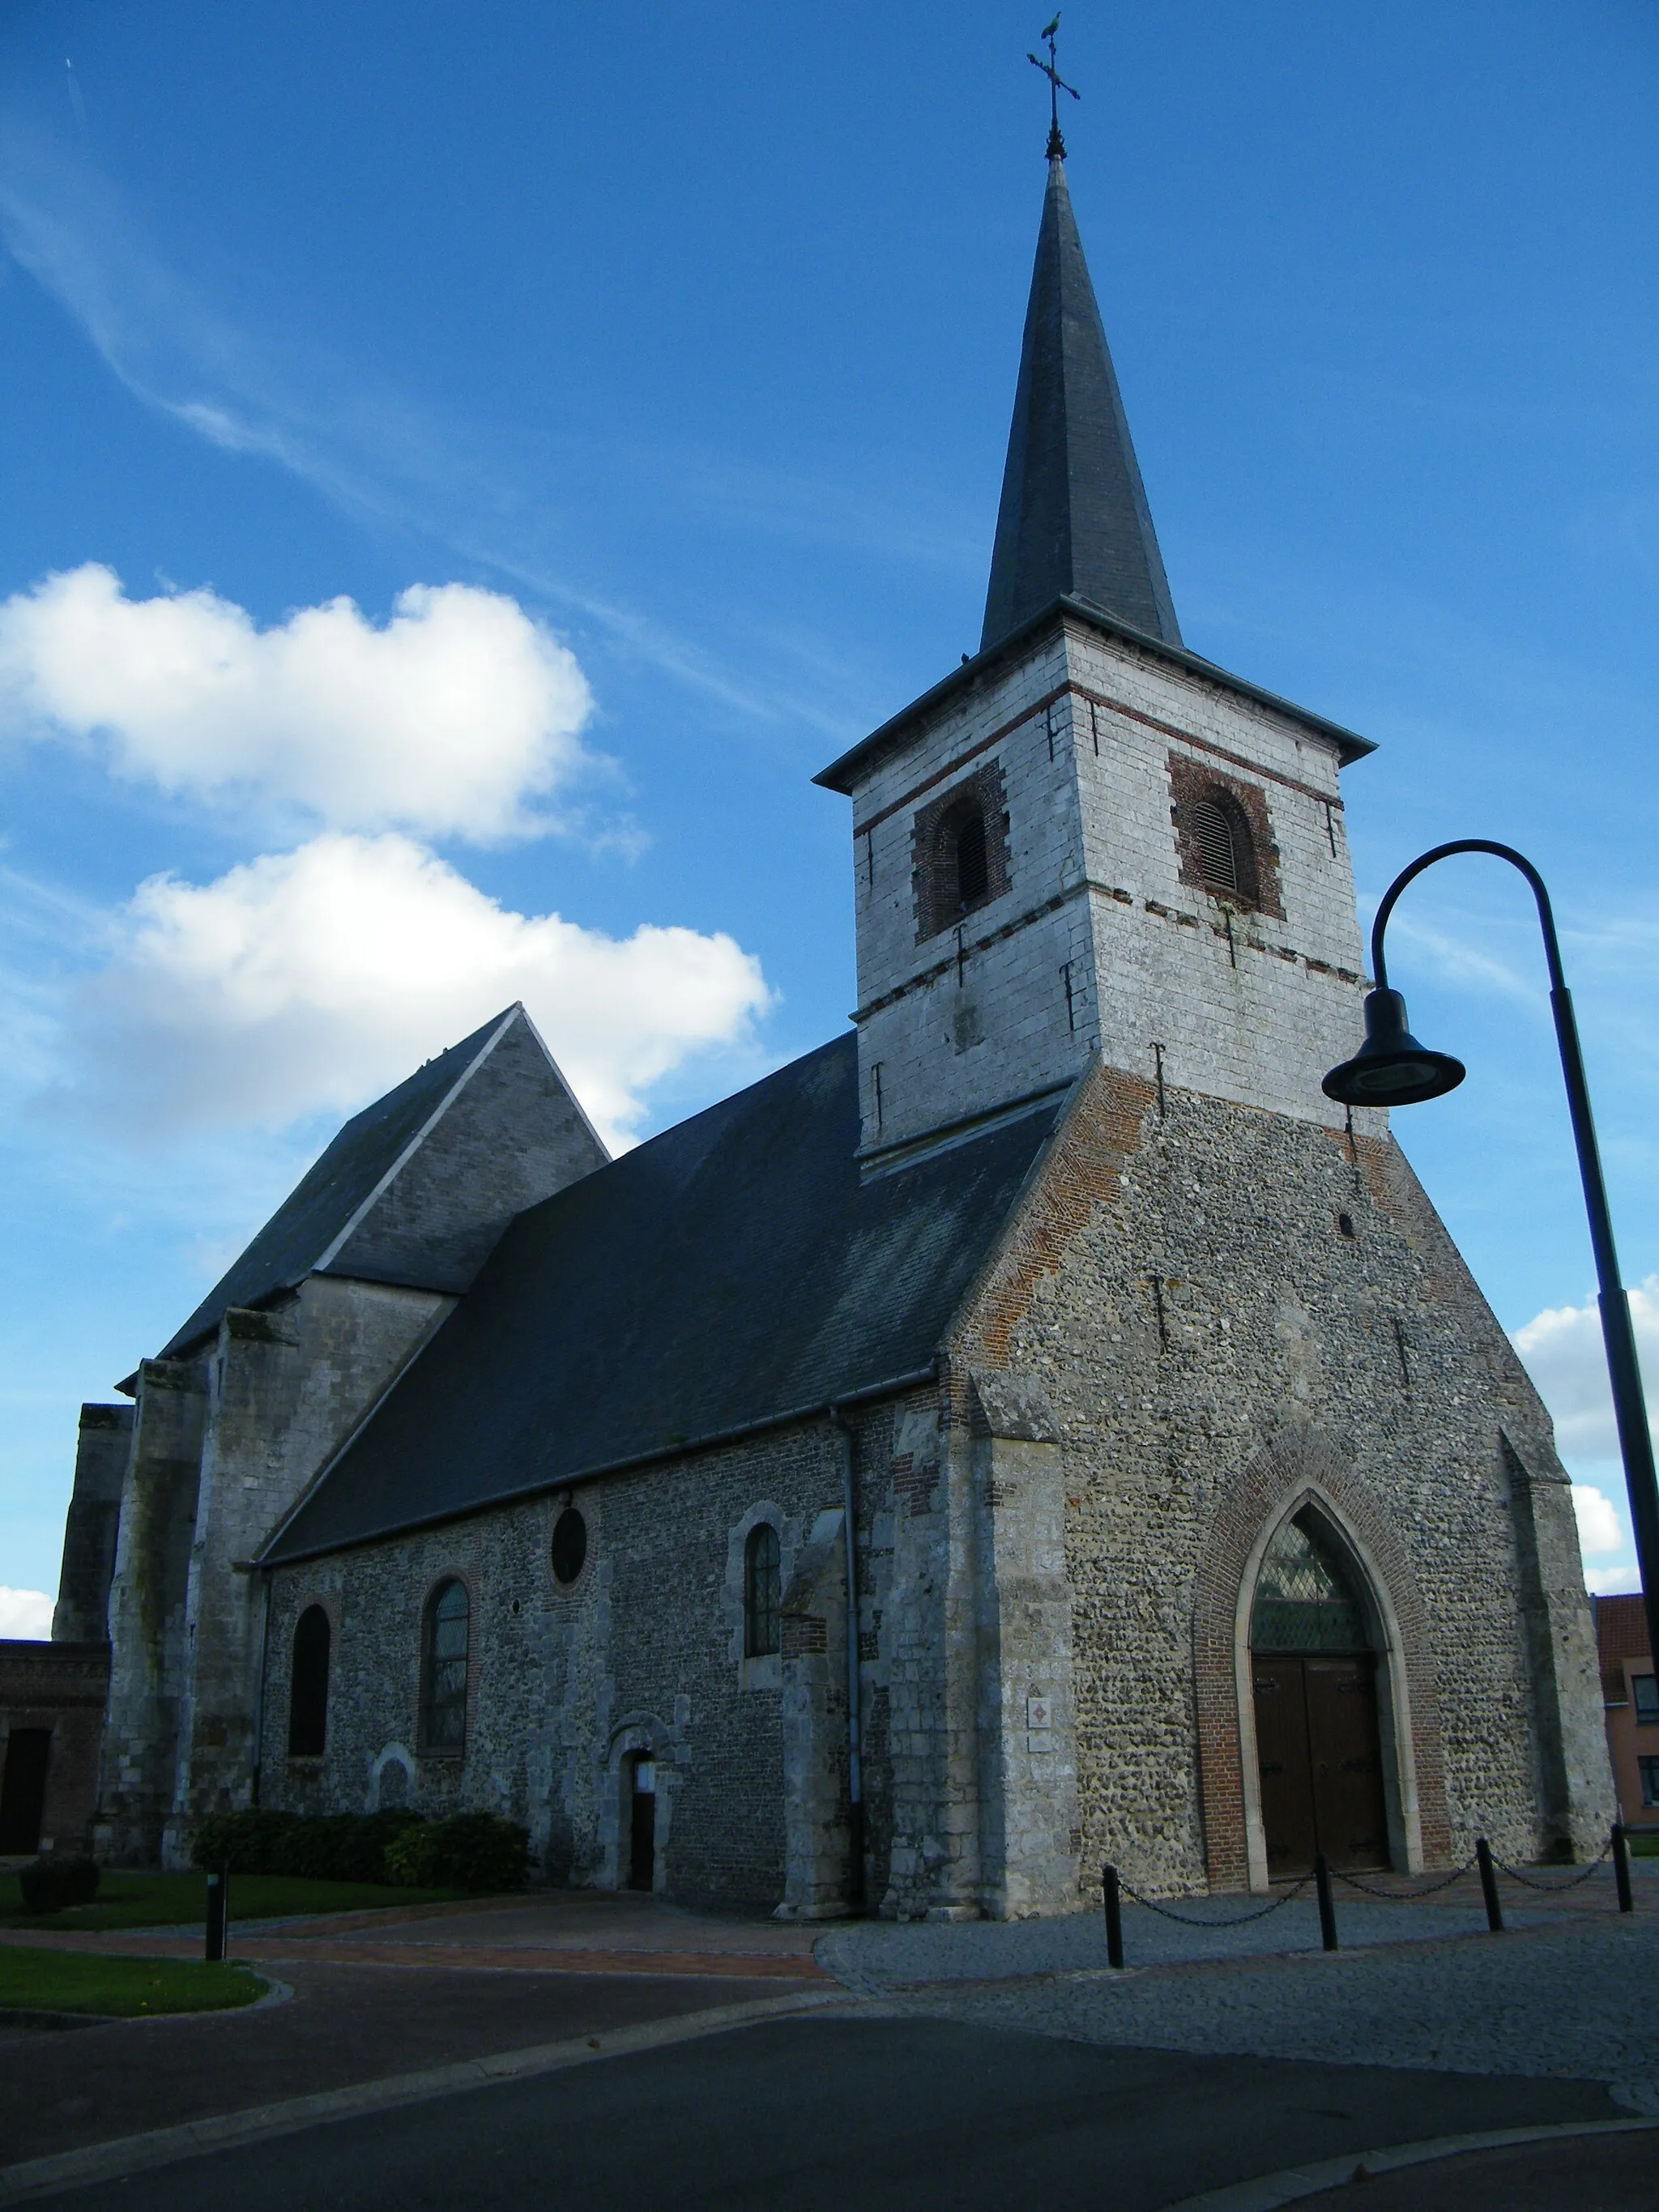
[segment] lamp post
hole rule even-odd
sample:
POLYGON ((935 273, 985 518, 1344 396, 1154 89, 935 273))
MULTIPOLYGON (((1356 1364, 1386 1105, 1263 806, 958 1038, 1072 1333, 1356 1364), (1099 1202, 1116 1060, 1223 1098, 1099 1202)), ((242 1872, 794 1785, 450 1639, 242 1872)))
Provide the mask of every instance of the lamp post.
POLYGON ((1548 892, 1536 868, 1514 848, 1489 841, 1469 838, 1438 846, 1414 860, 1395 878, 1377 909, 1370 942, 1375 986, 1364 1001, 1365 1039, 1354 1057, 1328 1073, 1322 1085, 1327 1096, 1350 1106, 1386 1107, 1418 1103, 1444 1095, 1462 1083, 1467 1072, 1460 1060, 1423 1047, 1408 1031, 1404 999, 1388 987, 1383 941, 1387 921, 1404 889, 1429 866, 1455 854, 1488 854, 1510 863, 1526 878, 1534 895, 1549 969, 1551 1000, 1598 1278, 1601 1321, 1652 1651, 1659 1658, 1659 1487, 1627 1295, 1622 1286, 1571 1000, 1566 985, 1548 892))

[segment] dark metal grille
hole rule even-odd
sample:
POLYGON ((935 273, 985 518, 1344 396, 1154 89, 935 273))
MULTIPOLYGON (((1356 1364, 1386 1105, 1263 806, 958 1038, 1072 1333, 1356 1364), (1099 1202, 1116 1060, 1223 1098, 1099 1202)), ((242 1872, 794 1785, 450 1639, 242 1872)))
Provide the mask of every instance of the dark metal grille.
POLYGON ((459 1581, 449 1581, 438 1592, 428 1609, 426 1662, 426 1692, 423 1735, 427 1749, 441 1751, 459 1750, 465 1744, 469 1632, 469 1607, 465 1589, 459 1581))
POLYGON ((750 1533, 745 1547, 744 1624, 746 1656, 753 1657, 775 1654, 780 1649, 781 1553, 777 1531, 768 1523, 758 1523, 750 1533))
POLYGON ((984 899, 988 890, 989 876, 984 815, 975 811, 964 820, 956 834, 955 850, 958 911, 965 911, 984 899))
POLYGON ((1261 1565, 1252 1611, 1250 1642, 1256 1650, 1298 1651, 1354 1651, 1370 1646, 1364 1611, 1346 1571, 1311 1514, 1304 1512, 1287 1522, 1272 1541, 1261 1565))
POLYGON ((1201 799, 1192 806, 1190 827, 1192 838, 1205 882, 1215 889, 1237 893, 1243 889, 1238 842, 1239 830, 1225 808, 1215 799, 1201 799))
POLYGON ((288 1751, 290 1757, 321 1756, 325 1745, 331 1631, 326 1612, 321 1606, 313 1605, 302 1613, 295 1630, 292 1658, 288 1751))

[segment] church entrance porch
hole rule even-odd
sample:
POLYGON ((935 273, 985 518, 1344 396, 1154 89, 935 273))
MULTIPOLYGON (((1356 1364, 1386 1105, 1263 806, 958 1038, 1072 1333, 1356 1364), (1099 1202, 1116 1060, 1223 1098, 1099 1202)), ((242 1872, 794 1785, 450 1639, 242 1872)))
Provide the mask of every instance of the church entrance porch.
POLYGON ((1261 1813, 1269 1879, 1297 1877, 1309 1871, 1322 1848, 1334 1866, 1356 1869, 1388 1868, 1390 1863, 1375 1655, 1367 1631, 1365 1610, 1348 1566, 1310 1508, 1286 1521, 1263 1557, 1251 1618, 1251 1663, 1261 1813))

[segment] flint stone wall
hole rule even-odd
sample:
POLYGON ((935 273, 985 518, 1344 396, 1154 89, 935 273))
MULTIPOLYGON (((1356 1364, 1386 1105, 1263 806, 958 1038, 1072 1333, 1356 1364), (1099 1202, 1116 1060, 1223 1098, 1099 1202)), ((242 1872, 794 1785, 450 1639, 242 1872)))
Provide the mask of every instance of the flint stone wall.
MULTIPOLYGON (((1166 1089, 1162 1115, 1152 1087, 1097 1068, 988 1277, 954 1357, 1032 1376, 1052 1400, 1064 1439, 1083 1869, 1114 1859, 1137 1884, 1167 1890, 1241 1885, 1248 1872, 1237 1747, 1227 1773, 1222 1737, 1240 1729, 1240 1681, 1206 1595, 1206 1563, 1243 1510, 1258 1535, 1307 1486, 1297 1450, 1286 1450, 1282 1480, 1261 1482, 1262 1453, 1273 1439, 1312 1436, 1402 1564, 1393 1597, 1413 1686, 1410 1760, 1425 1855, 1463 1856, 1480 1832, 1504 1855, 1524 1859, 1565 1844, 1593 1856, 1612 1817, 1589 1614, 1566 1486, 1545 1413, 1512 1350, 1396 1146, 1166 1089)), ((1239 1597, 1236 1581, 1224 1595, 1229 1639, 1239 1597)))
MULTIPOLYGON (((637 1750, 657 1759, 657 1889, 684 1901, 745 1907, 823 1907, 846 1895, 847 1808, 843 1569, 837 1563, 843 1478, 840 1436, 826 1419, 574 1488, 273 1573, 260 1802, 299 1811, 367 1810, 393 1793, 430 1818, 461 1809, 494 1811, 528 1826, 533 1851, 551 1879, 611 1887, 627 1881, 624 1761, 637 1750), (460 1757, 427 1754, 419 1743, 422 1620, 429 1594, 453 1574, 471 1594, 468 1733, 460 1757), (298 1613, 312 1601, 326 1605, 334 1627, 326 1747, 320 1759, 288 1759, 286 1737, 291 1650, 298 1613), (787 1605, 778 1657, 744 1657, 740 1567, 744 1539, 761 1517, 778 1526, 787 1605), (588 1548, 580 1577, 566 1588, 550 1572, 551 1528, 568 1503, 585 1516, 588 1548), (823 1817, 793 1864, 786 1820, 786 1710, 797 1738, 789 1763, 823 1817)), ((861 1462, 884 1466, 891 1413, 854 1419, 861 1462)), ((879 1498, 860 1511, 866 1620, 878 1609, 871 1542, 881 1528, 879 1498)), ((873 1879, 884 1879, 884 1796, 876 1789, 869 1837, 873 1879)))

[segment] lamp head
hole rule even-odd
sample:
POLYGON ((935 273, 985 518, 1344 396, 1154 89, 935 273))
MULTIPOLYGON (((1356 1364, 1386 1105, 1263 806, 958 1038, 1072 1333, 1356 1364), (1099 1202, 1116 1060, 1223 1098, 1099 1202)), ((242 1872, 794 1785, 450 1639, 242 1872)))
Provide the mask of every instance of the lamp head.
POLYGON ((1348 1105, 1383 1108, 1423 1102, 1447 1094, 1463 1081, 1467 1070, 1456 1058, 1424 1048, 1407 1030, 1404 998, 1393 989, 1376 988, 1364 1000, 1365 1037, 1357 1054, 1326 1074, 1322 1087, 1328 1097, 1348 1105))

